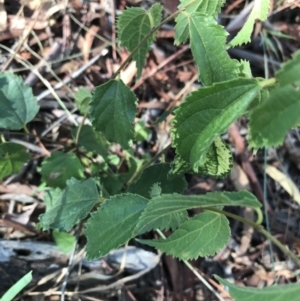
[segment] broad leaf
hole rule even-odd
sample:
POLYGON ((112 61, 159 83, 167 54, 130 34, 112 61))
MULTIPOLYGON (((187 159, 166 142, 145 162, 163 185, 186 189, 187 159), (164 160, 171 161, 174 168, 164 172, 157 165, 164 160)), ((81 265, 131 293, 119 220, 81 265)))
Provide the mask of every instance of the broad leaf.
POLYGON ((171 227, 166 223, 170 218, 170 216, 181 213, 187 210, 197 208, 203 208, 219 206, 244 206, 252 208, 261 208, 261 203, 252 194, 246 191, 242 191, 238 192, 218 192, 208 193, 204 195, 194 195, 196 196, 174 194, 162 195, 151 200, 145 210, 142 214, 136 227, 136 230, 140 233, 149 231, 156 228, 163 229, 171 227))
POLYGON ((227 218, 221 214, 210 212, 204 212, 188 220, 179 226, 179 228, 170 236, 166 239, 152 240, 139 240, 140 242, 154 247, 169 255, 176 257, 182 260, 196 259, 200 256, 204 257, 205 256, 213 255, 224 247, 228 241, 230 236, 230 230, 227 218))
POLYGON ((142 173, 136 182, 135 182, 128 188, 128 192, 138 194, 146 198, 150 198, 150 192, 152 187, 155 183, 159 183, 162 191, 162 193, 182 193, 185 189, 187 187, 187 183, 182 175, 176 175, 168 176, 170 169, 170 164, 166 163, 161 163, 159 164, 153 165, 146 168, 142 173))
POLYGON ((39 110, 39 107, 37 103, 37 99, 33 95, 32 90, 30 86, 24 84, 22 78, 6 71, 5 73, 0 73, 0 108, 1 106, 0 115, 0 128, 3 128, 13 130, 18 130, 22 129, 25 125, 35 117, 39 110))
POLYGON ((186 42, 189 37, 189 22, 188 17, 193 13, 200 13, 209 16, 216 17, 226 0, 199 0, 195 1, 187 0, 180 0, 181 4, 177 7, 180 9, 187 7, 184 12, 179 14, 176 18, 175 35, 175 46, 186 42))
MULTIPOLYGON (((117 27, 119 35, 119 39, 121 43, 121 45, 126 47, 131 52, 135 49, 138 44, 145 38, 151 29, 159 24, 161 19, 162 11, 162 6, 159 4, 154 4, 149 11, 145 11, 144 9, 140 8, 127 8, 119 17, 117 21, 117 27)), ((155 39, 155 34, 152 34, 146 41, 137 51, 133 56, 133 61, 135 59, 138 71, 137 75, 138 79, 141 75, 143 66, 144 66, 146 56, 150 46, 155 39)))
POLYGON ((66 254, 71 253, 74 247, 74 244, 76 240, 75 236, 65 232, 60 232, 56 230, 55 229, 52 233, 54 240, 58 249, 66 254))
POLYGON ((75 94, 75 102, 81 114, 85 114, 87 112, 92 96, 91 92, 87 89, 84 87, 82 87, 78 89, 78 90, 75 94))
POLYGON ((53 208, 56 202, 58 201, 62 194, 62 190, 59 188, 54 188, 56 189, 46 190, 45 192, 43 200, 46 206, 46 210, 44 211, 48 212, 51 208, 53 208))
POLYGON ((131 194, 120 194, 107 200, 98 208, 97 212, 91 214, 91 216, 86 225, 85 234, 87 237, 87 258, 90 260, 96 259, 107 254, 111 250, 115 249, 124 244, 133 237, 133 231, 138 219, 138 218, 147 205, 148 200, 140 196, 131 194))
POLYGON ((43 161, 41 170, 42 180, 46 182, 48 186, 53 187, 65 188, 67 180, 73 177, 81 180, 84 176, 84 169, 79 159, 74 155, 70 153, 65 153, 58 151, 52 153, 50 157, 43 161))
MULTIPOLYGON (((206 156, 204 163, 200 166, 197 173, 203 176, 211 176, 215 178, 223 178, 229 175, 231 171, 232 165, 232 154, 229 147, 224 143, 220 137, 217 137, 208 150, 206 156)), ((184 161, 181 157, 177 155, 172 165, 173 168, 171 172, 172 174, 193 173, 193 171, 188 162, 184 161)))
POLYGON ((245 79, 241 78, 230 81, 217 84, 206 88, 202 88, 192 93, 185 101, 175 112, 175 118, 173 119, 172 136, 172 144, 176 149, 176 153, 180 155, 183 160, 189 162, 194 172, 198 172, 200 166, 204 164, 207 152, 209 148, 217 136, 221 135, 229 126, 233 122, 238 118, 245 113, 246 109, 259 92, 260 88, 257 81, 252 79, 245 79))
POLYGON ((284 300, 293 301, 298 301, 300 294, 300 283, 295 283, 283 285, 276 285, 268 287, 263 288, 243 287, 237 286, 222 278, 214 274, 214 276, 220 283, 224 285, 227 290, 234 301, 267 301, 265 300, 280 301, 284 300))
POLYGON ((300 72, 300 52, 297 52, 292 60, 288 61, 276 75, 280 86, 270 91, 270 97, 254 110, 250 115, 250 121, 249 125, 250 129, 250 146, 256 149, 263 147, 277 146, 282 143, 287 132, 290 128, 297 126, 300 122, 300 72))
POLYGON ((96 130, 101 131, 109 141, 119 143, 125 149, 129 148, 130 141, 134 139, 134 131, 133 124, 136 113, 136 97, 129 87, 128 87, 120 80, 111 80, 97 87, 94 92, 91 103, 91 108, 90 112, 91 120, 96 130))
POLYGON ((26 151, 25 147, 19 144, 7 142, 8 143, 4 143, 0 144, 0 180, 7 176, 14 174, 19 172, 24 164, 29 160, 30 156, 26 151))
POLYGON ((280 86, 283 86, 290 85, 295 82, 299 82, 300 80, 299 70, 300 64, 300 51, 296 51, 298 52, 294 53, 293 58, 282 65, 280 70, 276 73, 276 78, 278 79, 280 86))
POLYGON ((52 207, 44 214, 40 215, 40 220, 42 224, 44 230, 53 229, 57 229, 61 231, 70 231, 74 225, 86 217, 89 213, 99 198, 99 194, 97 188, 95 180, 91 178, 84 181, 80 181, 73 178, 68 181, 65 190, 60 194, 52 207))
POLYGON ((192 53, 199 70, 199 79, 205 86, 209 86, 215 83, 232 79, 237 78, 237 75, 239 66, 239 62, 230 58, 225 48, 226 40, 226 33, 223 27, 217 24, 217 22, 211 17, 194 13, 188 18, 189 22, 190 42, 192 53))
POLYGON ((232 47, 246 43, 250 42, 251 35, 256 18, 264 22, 267 18, 270 5, 270 0, 254 0, 254 4, 251 12, 246 22, 243 27, 235 37, 230 43, 231 48, 232 47))
POLYGON ((103 173, 100 177, 100 181, 105 190, 109 196, 115 195, 121 192, 122 186, 123 188, 123 183, 120 178, 120 176, 119 174, 107 173, 103 173))
MULTIPOLYGON (((96 132, 91 126, 87 125, 83 125, 80 132, 78 142, 79 145, 85 148, 86 151, 94 152, 100 155, 105 159, 108 155, 108 149, 109 145, 101 135, 101 134, 96 132)), ((77 132, 78 128, 74 128, 71 132, 74 139, 75 139, 77 132)))
POLYGON ((283 143, 285 135, 290 128, 297 126, 300 122, 300 90, 298 91, 291 86, 286 86, 275 90, 270 96, 268 100, 256 109, 250 116, 250 121, 249 125, 250 129, 250 146, 256 149, 263 147, 277 146, 283 143))

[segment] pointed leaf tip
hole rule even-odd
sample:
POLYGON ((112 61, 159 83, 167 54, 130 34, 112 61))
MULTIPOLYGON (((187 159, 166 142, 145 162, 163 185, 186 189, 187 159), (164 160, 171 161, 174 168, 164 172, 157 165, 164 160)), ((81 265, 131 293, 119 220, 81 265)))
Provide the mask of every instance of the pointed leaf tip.
POLYGON ((256 79, 248 79, 240 78, 229 81, 219 83, 209 87, 199 89, 186 98, 185 102, 178 107, 175 111, 175 118, 173 119, 172 136, 172 145, 176 148, 176 152, 183 160, 187 161, 195 172, 196 172, 205 161, 209 149, 214 140, 228 128, 230 124, 245 113, 249 105, 259 92, 260 88, 256 79))
POLYGON ((152 240, 138 240, 141 242, 159 249, 167 254, 178 258, 184 260, 196 259, 200 256, 204 256, 213 255, 221 249, 229 241, 230 231, 227 218, 221 214, 210 212, 204 212, 182 223, 177 230, 166 239, 152 240))
POLYGON ((33 95, 31 87, 25 84, 24 83, 21 77, 15 75, 9 72, 0 73, 0 107, 1 105, 0 114, 0 128, 3 128, 13 130, 20 130, 29 122, 35 117, 39 110, 37 100, 33 95))
POLYGON ((55 196, 56 198, 50 205, 45 214, 40 215, 40 220, 43 226, 44 230, 51 229, 57 229, 61 231, 70 231, 75 224, 84 218, 88 215, 95 204, 98 200, 99 196, 95 180, 91 178, 84 181, 80 181, 74 178, 73 178, 68 181, 65 189, 60 194, 55 196))
MULTIPOLYGON (((134 7, 128 8, 122 12, 117 21, 117 28, 121 45, 125 46, 131 52, 135 49, 138 44, 145 38, 152 28, 156 26, 160 23, 161 19, 162 11, 162 7, 160 4, 156 3, 147 11, 141 8, 134 7)), ((133 60, 136 61, 138 72, 137 77, 139 78, 141 75, 143 67, 145 62, 146 56, 151 44, 155 39, 156 34, 154 32, 146 41, 137 51, 133 56, 133 60)))
POLYGON ((267 300, 278 301, 286 300, 291 301, 298 301, 300 294, 300 283, 294 283, 282 285, 275 285, 259 289, 252 287, 243 287, 235 285, 228 281, 216 275, 213 275, 220 283, 224 285, 227 290, 234 301, 245 301, 243 300, 252 301, 263 301, 267 300))
POLYGON ((90 115, 92 123, 96 130, 101 131, 110 142, 118 143, 125 149, 129 148, 131 140, 133 140, 135 135, 133 125, 136 112, 137 99, 135 95, 128 86, 125 85, 122 80, 111 80, 106 83, 99 86, 95 89, 90 106, 90 115))
POLYGON ((133 231, 136 224, 141 213, 145 208, 147 206, 148 200, 140 196, 132 194, 119 194, 103 202, 96 212, 91 214, 91 216, 86 225, 85 234, 87 237, 87 258, 90 260, 96 259, 107 254, 111 250, 115 249, 124 244, 133 237, 133 231))

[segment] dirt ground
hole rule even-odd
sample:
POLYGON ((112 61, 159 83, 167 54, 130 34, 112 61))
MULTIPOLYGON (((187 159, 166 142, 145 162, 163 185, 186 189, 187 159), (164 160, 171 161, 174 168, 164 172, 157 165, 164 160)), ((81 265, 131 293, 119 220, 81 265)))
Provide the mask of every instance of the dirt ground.
MULTIPOLYGON (((39 170, 42 160, 56 150, 68 149, 72 143, 71 129, 72 123, 44 82, 49 83, 75 119, 79 121, 83 118, 76 106, 74 96, 79 87, 84 87, 91 91, 97 86, 106 82, 128 56, 127 50, 119 46, 114 24, 118 14, 128 6, 148 8, 155 2, 162 2, 164 17, 177 10, 178 0, 153 1, 149 0, 0 0, 0 71, 11 71, 21 76, 26 84, 32 88, 39 101, 40 109, 37 117, 28 125, 30 136, 23 131, 10 132, 0 129, 6 140, 24 145, 33 156, 20 173, 4 179, 0 184, 0 295, 27 272, 33 270, 33 282, 23 291, 18 300, 61 300, 62 291, 66 300, 168 300, 203 301, 218 300, 215 295, 180 262, 172 257, 155 253, 134 241, 129 244, 143 257, 143 250, 151 252, 151 260, 142 268, 136 270, 114 258, 105 258, 91 263, 85 260, 84 252, 85 238, 79 235, 77 249, 67 255, 56 247, 53 233, 37 230, 38 216, 45 211, 44 194, 37 191, 42 182, 39 170), (21 59, 29 63, 31 68, 25 67, 20 63, 21 59), (32 67, 38 70, 44 81, 33 72, 32 67)), ((233 174, 222 180, 187 175, 188 187, 186 194, 202 194, 207 192, 224 190, 228 191, 249 190, 263 203, 270 221, 269 231, 295 254, 300 255, 300 191, 292 193, 282 185, 282 181, 291 181, 299 189, 300 181, 300 131, 298 127, 289 132, 282 146, 259 151, 255 156, 247 147, 247 118, 240 118, 222 137, 230 146, 234 155, 233 174)), ((139 156, 146 154, 153 155, 170 141, 170 114, 162 124, 154 122, 166 112, 179 105, 190 92, 199 87, 196 68, 188 45, 174 46, 174 22, 161 27, 148 55, 141 79, 135 80, 137 70, 134 63, 130 63, 121 74, 123 81, 134 90, 138 99, 138 116, 146 125, 149 134, 147 139, 134 145, 134 152, 139 156)), ((196 260, 191 262, 205 280, 226 300, 231 300, 226 292, 212 276, 217 274, 240 285, 259 288, 271 285, 276 281, 280 284, 300 282, 300 270, 279 249, 250 227, 231 219, 230 223, 232 234, 229 243, 215 256, 196 260)), ((254 76, 271 77, 279 68, 300 46, 300 1, 272 0, 268 21, 263 23, 257 22, 250 43, 228 51, 232 58, 249 60, 254 76)), ((228 0, 217 21, 229 32, 228 40, 232 38, 245 22, 244 10, 251 1, 239 0, 228 0)), ((114 145, 110 151, 121 162, 119 168, 126 170, 128 164, 122 149, 114 145)), ((249 209, 227 209, 249 219, 254 219, 254 212, 249 209)), ((170 163, 175 155, 171 149, 165 157, 170 163)))

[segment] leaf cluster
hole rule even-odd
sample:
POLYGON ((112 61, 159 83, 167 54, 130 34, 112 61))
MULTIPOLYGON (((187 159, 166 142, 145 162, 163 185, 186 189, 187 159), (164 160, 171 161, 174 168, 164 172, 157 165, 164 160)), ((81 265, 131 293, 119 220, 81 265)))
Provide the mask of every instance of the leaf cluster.
MULTIPOLYGON (((253 208, 260 214, 261 203, 249 192, 214 192, 201 195, 183 195, 187 185, 185 174, 190 173, 224 179, 232 170, 232 152, 221 138, 230 125, 243 115, 249 118, 249 145, 255 149, 282 144, 286 131, 300 124, 300 52, 295 53, 294 57, 282 66, 272 79, 266 80, 253 78, 249 62, 230 59, 227 48, 249 42, 256 19, 263 21, 267 18, 270 1, 254 1, 252 10, 244 26, 230 44, 226 44, 227 34, 223 27, 217 24, 216 18, 225 0, 182 0, 175 15, 175 45, 190 42, 191 51, 199 72, 198 79, 203 86, 186 97, 174 112, 171 131, 171 145, 177 153, 173 162, 156 164, 144 158, 136 157, 132 149, 133 142, 146 140, 150 132, 142 122, 136 120, 138 99, 134 93, 117 75, 91 92, 84 88, 77 90, 75 101, 79 111, 84 115, 83 122, 72 131, 73 142, 71 151, 55 151, 41 163, 41 179, 50 190, 45 198, 46 212, 40 216, 40 226, 45 230, 53 229, 57 241, 61 241, 64 237, 73 243, 72 237, 58 231, 70 231, 73 227, 86 220, 84 232, 87 238, 87 257, 92 260, 103 256, 134 238, 152 230, 171 230, 172 234, 165 238, 151 240, 139 239, 140 242, 156 248, 181 260, 213 255, 226 245, 230 236, 230 228, 223 206, 240 206, 253 208), (112 144, 119 144, 125 154, 122 160, 110 151, 112 144), (91 125, 83 124, 86 118, 91 121, 91 125), (198 214, 189 214, 196 208, 198 214)), ((165 21, 161 22, 162 8, 161 4, 155 4, 147 11, 141 8, 128 8, 119 16, 116 24, 120 44, 128 50, 137 67, 137 79, 141 76, 148 51, 156 37, 156 32, 165 21)), ((19 77, 10 73, 1 73, 0 78, 0 127, 9 130, 28 130, 26 126, 38 113, 39 107, 30 87, 26 86, 19 77)), ((31 156, 23 146, 2 139, 0 146, 0 179, 18 172, 31 156)), ((239 288, 220 278, 215 277, 228 288, 231 295, 235 300, 244 300, 251 293, 249 300, 271 298, 276 299, 282 288, 278 286, 259 290, 239 288)), ((299 285, 286 286, 286 293, 292 301, 299 295, 299 285)))

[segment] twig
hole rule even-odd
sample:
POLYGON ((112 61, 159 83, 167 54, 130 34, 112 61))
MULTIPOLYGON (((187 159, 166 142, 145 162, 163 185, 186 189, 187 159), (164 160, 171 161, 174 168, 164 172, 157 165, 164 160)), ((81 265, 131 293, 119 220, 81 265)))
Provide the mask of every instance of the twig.
POLYGON ((75 254, 79 238, 82 228, 82 224, 81 222, 76 232, 76 238, 71 254, 69 258, 69 261, 66 273, 65 278, 62 284, 61 291, 61 301, 64 301, 65 299, 65 292, 67 284, 70 274, 71 268, 73 267, 73 263, 75 256, 75 254))
POLYGON ((145 269, 133 275, 125 277, 116 281, 115 282, 108 285, 104 286, 97 287, 81 291, 79 291, 79 294, 83 294, 87 293, 104 291, 117 287, 121 286, 127 282, 132 281, 136 279, 138 279, 143 275, 147 273, 151 270, 159 263, 161 255, 157 255, 155 258, 155 259, 152 264, 145 269))
MULTIPOLYGON (((194 274, 213 294, 220 300, 223 301, 225 301, 221 295, 205 280, 198 272, 187 260, 183 260, 183 262, 194 274)), ((165 235, 158 229, 156 229, 156 232, 164 239, 166 239, 165 235)))
POLYGON ((116 34, 115 17, 115 2, 114 0, 110 0, 111 11, 112 25, 112 32, 111 36, 112 44, 112 56, 114 61, 116 61, 117 58, 116 53, 116 34))
MULTIPOLYGON (((148 39, 154 33, 158 30, 160 29, 160 27, 176 17, 179 13, 185 10, 187 6, 186 7, 182 9, 177 11, 168 17, 159 24, 151 29, 149 32, 140 42, 133 50, 130 54, 120 66, 116 72, 112 75, 111 79, 115 79, 120 73, 123 69, 131 60, 135 54, 140 48, 148 39)), ((87 111, 84 116, 83 123, 82 121, 77 132, 76 139, 76 141, 78 141, 80 133, 84 121, 87 117, 88 113, 87 111)), ((136 173, 135 173, 128 183, 130 184, 135 178, 136 173)), ((188 6, 192 4, 195 1, 191 1, 188 6)))
POLYGON ((163 150, 158 153, 148 162, 143 166, 135 173, 133 175, 128 181, 126 186, 129 186, 142 172, 145 169, 157 160, 161 155, 165 153, 171 148, 171 144, 168 144, 163 150))
POLYGON ((16 56, 19 51, 24 43, 27 39, 34 26, 37 21, 41 9, 41 5, 43 4, 40 3, 37 10, 36 11, 36 17, 30 26, 26 33, 23 37, 21 41, 19 42, 18 46, 11 57, 9 59, 5 64, 2 69, 2 72, 4 72, 9 66, 13 60, 16 56))
MULTIPOLYGON (((80 75, 88 68, 92 65, 102 56, 106 55, 108 52, 108 51, 105 47, 102 52, 98 54, 94 57, 86 64, 77 70, 68 77, 54 86, 53 89, 55 90, 59 89, 65 85, 66 85, 72 81, 70 80, 72 80, 80 75)), ((51 94, 51 91, 47 90, 38 95, 37 97, 38 101, 44 98, 50 94, 51 94)))
POLYGON ((237 0, 235 1, 227 7, 227 8, 224 13, 225 14, 227 15, 228 14, 236 7, 245 0, 237 0))
POLYGON ((285 9, 290 7, 290 6, 294 5, 299 7, 300 3, 300 1, 298 0, 294 1, 288 2, 281 6, 280 6, 269 14, 269 16, 274 16, 272 15, 276 14, 281 11, 285 9))
POLYGON ((207 207, 201 209, 205 210, 210 211, 225 215, 225 216, 230 217, 236 220, 249 225, 251 226, 259 232, 261 233, 280 249, 285 255, 289 257, 295 262, 298 267, 300 267, 300 259, 292 252, 287 248, 276 238, 267 231, 260 225, 256 224, 256 223, 239 216, 232 213, 214 208, 207 207))
POLYGON ((185 45, 176 52, 170 56, 161 63, 155 68, 154 68, 146 75, 141 78, 132 88, 132 90, 135 90, 142 85, 145 80, 151 77, 159 70, 168 64, 180 55, 189 49, 191 48, 187 45, 185 45))
POLYGON ((140 48, 149 38, 150 37, 165 24, 177 17, 178 14, 184 11, 189 6, 195 2, 193 1, 191 1, 187 6, 179 10, 178 10, 169 16, 165 19, 159 24, 151 29, 148 33, 141 41, 132 51, 128 57, 124 61, 120 66, 116 72, 115 72, 111 78, 111 79, 115 79, 123 69, 131 60, 136 53, 140 48))
MULTIPOLYGON (((46 92, 47 92, 47 95, 51 93, 58 102, 62 108, 70 118, 74 125, 78 126, 78 124, 77 122, 69 111, 65 105, 54 90, 49 82, 44 78, 41 75, 38 71, 39 70, 35 70, 33 66, 28 62, 25 63, 25 62, 22 57, 20 57, 17 53, 15 57, 19 59, 19 61, 22 65, 27 67, 30 66, 29 68, 32 72, 36 74, 42 82, 48 89, 46 92)), ((15 52, 5 46, 0 44, 0 47, 11 53, 13 53, 15 52)))
MULTIPOLYGON (((229 128, 229 133, 232 138, 236 148, 237 154, 240 158, 241 160, 241 164, 243 168, 252 185, 252 187, 257 198, 263 203, 264 201, 264 197, 262 188, 257 178, 253 169, 245 152, 245 146, 244 141, 238 130, 237 126, 234 122, 229 128)), ((272 209, 268 203, 267 206, 267 211, 272 214, 272 209)))

